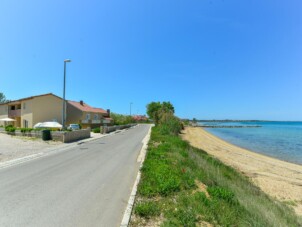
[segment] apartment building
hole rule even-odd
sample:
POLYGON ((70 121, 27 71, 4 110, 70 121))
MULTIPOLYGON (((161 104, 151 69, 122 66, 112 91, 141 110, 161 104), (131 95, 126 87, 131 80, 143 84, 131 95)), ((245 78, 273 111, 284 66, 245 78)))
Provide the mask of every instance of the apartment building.
MULTIPOLYGON (((12 124, 16 127, 32 128, 36 124, 40 122, 55 121, 61 123, 62 121, 62 113, 63 99, 51 93, 47 93, 49 94, 44 94, 20 99, 8 102, 4 104, 0 104, 0 119, 5 118, 11 118, 15 120, 12 124)), ((105 124, 112 124, 112 120, 110 117, 110 110, 106 111, 100 108, 95 108, 90 106, 82 101, 78 102, 74 101, 66 101, 66 124, 81 124, 83 128, 93 128, 98 127, 105 124)), ((0 124, 4 124, 1 121, 0 124)))
POLYGON ((20 99, 8 102, 4 104, 0 104, 0 119, 5 118, 11 118, 15 120, 12 124, 16 127, 32 128, 35 124, 39 122, 52 121, 62 122, 62 99, 59 97, 51 93, 47 93, 49 94, 44 94, 20 99))

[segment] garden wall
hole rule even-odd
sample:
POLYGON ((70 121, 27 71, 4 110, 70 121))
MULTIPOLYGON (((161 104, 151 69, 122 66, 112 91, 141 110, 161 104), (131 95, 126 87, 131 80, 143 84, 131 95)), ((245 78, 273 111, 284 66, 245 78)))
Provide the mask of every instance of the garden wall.
MULTIPOLYGON (((63 132, 61 131, 51 131, 51 139, 56 141, 60 141, 64 143, 67 143, 83 139, 90 138, 90 129, 82 129, 84 130, 68 131, 63 132)), ((31 137, 40 138, 42 139, 42 131, 37 131, 25 132, 23 133, 19 131, 21 130, 17 130, 14 132, 5 132, 4 130, 0 130, 0 132, 5 133, 10 135, 21 136, 31 137)))
POLYGON ((124 125, 110 126, 101 126, 100 128, 100 132, 103 134, 109 133, 117 130, 120 130, 132 127, 136 125, 137 124, 126 124, 128 125, 124 125))

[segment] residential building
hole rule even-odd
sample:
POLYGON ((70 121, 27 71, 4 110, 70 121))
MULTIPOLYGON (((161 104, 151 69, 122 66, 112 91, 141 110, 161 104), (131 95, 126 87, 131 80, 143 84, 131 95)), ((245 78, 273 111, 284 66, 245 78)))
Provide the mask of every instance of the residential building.
POLYGON ((135 115, 131 117, 137 122, 144 122, 148 120, 148 118, 144 115, 135 115))
MULTIPOLYGON (((25 98, 8 102, 4 104, 0 104, 0 119, 5 118, 11 118, 16 121, 10 123, 17 127, 27 127, 32 128, 37 122, 53 121, 62 122, 62 99, 59 97, 51 93, 47 93, 49 94, 44 94, 25 98)), ((0 122, 1 124, 4 122, 0 122)))
POLYGON ((75 123, 79 124, 84 128, 89 128, 87 127, 94 128, 99 127, 102 125, 108 125, 112 124, 113 120, 110 117, 110 110, 105 111, 104 109, 92 107, 82 101, 78 102, 74 101, 67 101, 67 124, 70 124, 75 123))
MULTIPOLYGON (((62 121, 62 117, 63 99, 51 93, 47 93, 49 94, 44 94, 20 99, 8 102, 9 103, 0 104, 0 119, 5 118, 11 118, 15 120, 14 122, 10 122, 9 124, 12 124, 16 127, 32 128, 36 124, 40 122, 55 121, 61 123, 62 121)), ((72 101, 66 101, 66 126, 73 123, 81 124, 83 128, 88 128, 86 127, 94 128, 104 124, 111 124, 112 120, 110 117, 110 110, 106 111, 100 108, 95 108, 90 106, 82 101, 78 102, 72 101)), ((4 124, 1 121, 0 124, 4 124)))

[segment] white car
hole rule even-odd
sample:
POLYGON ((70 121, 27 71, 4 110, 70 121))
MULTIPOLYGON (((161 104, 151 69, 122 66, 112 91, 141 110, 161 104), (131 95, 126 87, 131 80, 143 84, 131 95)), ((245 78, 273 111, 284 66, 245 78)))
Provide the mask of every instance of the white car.
POLYGON ((80 128, 79 124, 70 124, 68 128, 68 129, 73 131, 76 130, 80 130, 80 128))

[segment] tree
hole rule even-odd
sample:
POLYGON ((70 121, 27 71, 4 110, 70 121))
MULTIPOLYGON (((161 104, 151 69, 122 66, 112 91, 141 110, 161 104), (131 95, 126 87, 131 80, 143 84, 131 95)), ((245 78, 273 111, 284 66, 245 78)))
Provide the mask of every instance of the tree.
POLYGON ((175 112, 174 107, 170 102, 163 102, 162 104, 162 108, 163 112, 167 112, 166 113, 170 112, 174 114, 174 110, 175 112))
POLYGON ((173 115, 174 113, 174 106, 169 102, 162 102, 164 103, 156 102, 152 102, 147 105, 147 113, 149 117, 150 118, 154 120, 155 124, 158 124, 160 119, 163 114, 168 113, 173 115))
POLYGON ((154 120, 157 125, 159 118, 159 111, 161 110, 162 106, 160 102, 152 102, 147 105, 147 113, 149 117, 150 118, 154 120))
POLYGON ((133 120, 132 116, 119 114, 115 113, 112 112, 110 115, 110 116, 113 120, 115 125, 123 125, 127 124, 134 123, 134 118, 133 120))
POLYGON ((5 96, 1 91, 0 93, 0 103, 5 103, 9 101, 10 100, 7 100, 5 96))

